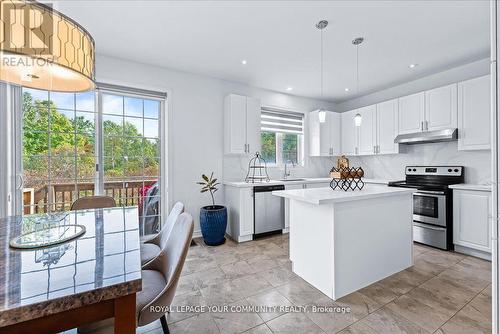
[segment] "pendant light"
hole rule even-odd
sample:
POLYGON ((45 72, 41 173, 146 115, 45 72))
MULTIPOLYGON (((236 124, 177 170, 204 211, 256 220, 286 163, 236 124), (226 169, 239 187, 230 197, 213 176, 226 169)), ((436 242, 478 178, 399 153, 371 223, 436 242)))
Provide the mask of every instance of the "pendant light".
MULTIPOLYGON (((353 40, 352 43, 356 48, 356 89, 358 96, 359 94, 359 45, 364 41, 364 37, 358 37, 353 40)), ((362 122, 362 115, 359 113, 357 113, 354 118, 354 122, 356 127, 360 127, 362 122)))
POLYGON ((94 51, 95 45, 92 36, 81 26, 70 18, 46 5, 31 0, 0 0, 0 80, 27 87, 54 91, 69 92, 75 92, 91 90, 95 87, 94 78, 94 51))
MULTIPOLYGON (((320 76, 321 98, 323 98, 323 92, 324 94, 323 87, 323 31, 328 25, 328 21, 324 20, 320 20, 316 25, 316 28, 320 30, 321 34, 321 47, 320 51, 321 67, 320 72, 321 72, 320 76)), ((326 119, 326 112, 324 109, 320 108, 318 112, 318 116, 320 124, 321 123, 325 123, 326 119)))

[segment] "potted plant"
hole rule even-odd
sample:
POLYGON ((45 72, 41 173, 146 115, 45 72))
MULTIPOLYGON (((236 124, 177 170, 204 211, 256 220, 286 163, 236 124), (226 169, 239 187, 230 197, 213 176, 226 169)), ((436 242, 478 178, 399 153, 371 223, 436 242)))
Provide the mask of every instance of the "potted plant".
POLYGON ((202 176, 202 182, 196 182, 203 187, 200 190, 201 193, 209 192, 212 200, 212 205, 205 206, 200 209, 200 225, 205 244, 212 246, 222 245, 225 241, 225 233, 227 225, 227 208, 224 206, 215 204, 214 195, 218 188, 217 178, 213 179, 213 171, 210 177, 204 174, 202 176))

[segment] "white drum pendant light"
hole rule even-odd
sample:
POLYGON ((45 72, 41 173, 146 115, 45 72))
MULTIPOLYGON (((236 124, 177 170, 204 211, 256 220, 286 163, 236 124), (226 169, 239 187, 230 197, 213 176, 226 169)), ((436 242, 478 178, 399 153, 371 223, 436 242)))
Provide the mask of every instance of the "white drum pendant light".
MULTIPOLYGON (((359 94, 359 45, 364 41, 364 37, 358 37, 353 40, 352 43, 356 48, 356 89, 358 96, 359 94)), ((358 113, 357 113, 354 118, 354 122, 356 127, 360 127, 362 122, 362 115, 358 113)))
POLYGON ((87 91, 94 88, 94 64, 95 58, 94 51, 95 45, 92 36, 81 26, 70 18, 46 5, 34 1, 24 0, 0 0, 0 80, 27 87, 54 91, 69 92, 87 91))
MULTIPOLYGON (((321 34, 321 38, 320 57, 321 61, 320 76, 321 98, 323 98, 323 45, 323 31, 328 25, 328 21, 324 20, 320 20, 316 25, 316 28, 320 30, 321 34)), ((319 122, 321 123, 325 123, 326 119, 326 111, 322 109, 319 109, 318 114, 319 122)))

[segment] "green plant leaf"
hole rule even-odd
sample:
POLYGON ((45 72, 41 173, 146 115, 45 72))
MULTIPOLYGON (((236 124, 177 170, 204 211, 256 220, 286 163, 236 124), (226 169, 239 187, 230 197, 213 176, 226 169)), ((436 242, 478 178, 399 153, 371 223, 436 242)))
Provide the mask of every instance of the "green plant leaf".
POLYGON ((203 193, 207 192, 209 189, 203 189, 199 192, 203 193))
POLYGON ((209 178, 204 174, 202 174, 202 178, 207 182, 209 182, 209 178))

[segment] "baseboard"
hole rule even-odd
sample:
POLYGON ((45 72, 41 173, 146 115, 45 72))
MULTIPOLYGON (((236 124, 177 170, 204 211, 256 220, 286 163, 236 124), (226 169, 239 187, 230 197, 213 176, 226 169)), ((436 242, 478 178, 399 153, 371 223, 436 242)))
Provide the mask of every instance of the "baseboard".
POLYGON ((202 235, 201 230, 195 230, 193 233, 193 238, 197 238, 202 237, 202 235))
POLYGON ((480 258, 486 260, 491 261, 491 254, 483 251, 477 250, 471 248, 458 245, 454 245, 455 251, 455 252, 460 253, 471 256, 480 258))

